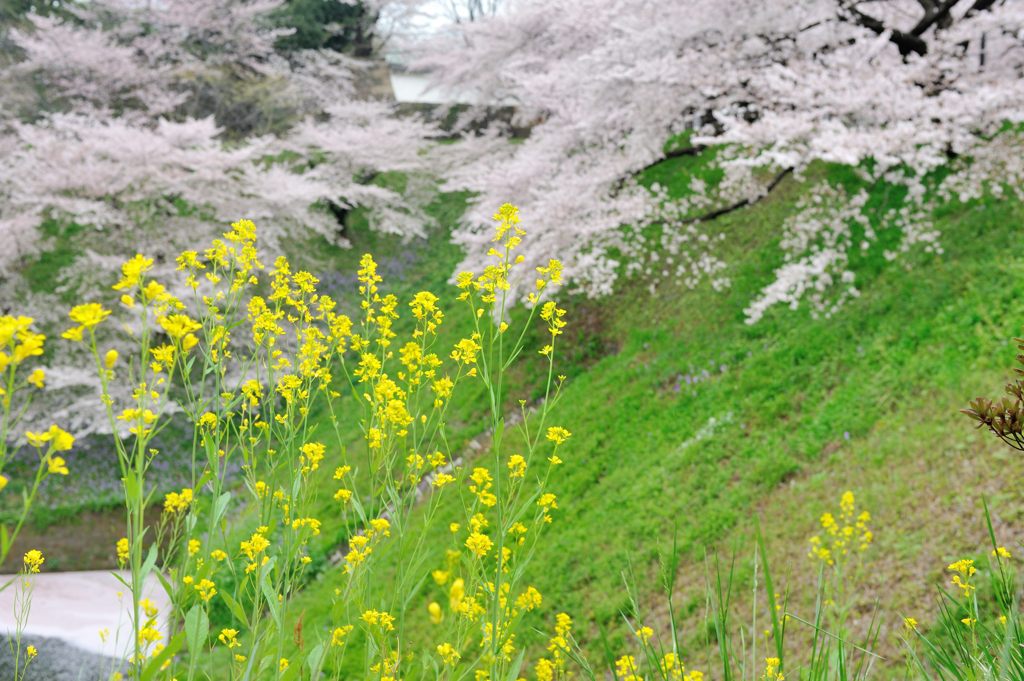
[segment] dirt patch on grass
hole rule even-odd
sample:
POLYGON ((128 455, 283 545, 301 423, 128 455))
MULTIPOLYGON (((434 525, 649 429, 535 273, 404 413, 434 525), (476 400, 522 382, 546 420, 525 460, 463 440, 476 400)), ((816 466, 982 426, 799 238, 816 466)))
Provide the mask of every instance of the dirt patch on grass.
MULTIPOLYGON (((16 567, 22 555, 30 549, 40 549, 46 557, 45 571, 56 571, 99 570, 116 568, 116 541, 126 533, 126 520, 125 511, 121 506, 108 509, 84 511, 74 516, 40 529, 26 524, 13 545, 3 570, 10 571, 16 567)), ((154 527, 159 523, 160 507, 152 507, 147 511, 148 523, 154 527)))

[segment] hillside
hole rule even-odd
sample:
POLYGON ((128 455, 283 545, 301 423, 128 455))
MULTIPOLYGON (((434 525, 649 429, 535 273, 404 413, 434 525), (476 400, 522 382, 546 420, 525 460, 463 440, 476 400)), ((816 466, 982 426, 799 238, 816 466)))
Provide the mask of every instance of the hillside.
MULTIPOLYGON (((589 653, 611 665, 629 635, 620 615, 630 608, 622 573, 632 571, 645 621, 667 625, 663 568, 676 540, 680 562, 675 592, 693 667, 712 669, 717 665, 704 643, 709 630, 704 589, 712 556, 737 557, 735 590, 739 613, 749 612, 755 523, 762 525, 776 578, 790 591, 790 609, 812 615, 818 567, 806 557, 819 514, 836 507, 842 491, 853 490, 861 507, 871 510, 876 539, 854 581, 863 588, 854 616, 856 630, 865 631, 875 601, 881 618, 878 668, 895 672, 904 667, 897 638, 903 615, 913 615, 926 629, 936 616, 935 588, 947 564, 965 555, 982 555, 988 542, 981 509, 983 497, 993 506, 997 530, 1018 519, 1017 496, 1024 464, 957 413, 967 400, 1002 383, 1014 354, 1012 341, 1023 323, 1016 303, 1023 289, 1024 247, 1016 237, 1024 206, 1011 200, 948 205, 934 216, 947 254, 891 265, 879 254, 867 254, 856 268, 861 294, 830 319, 816 319, 806 310, 774 309, 757 325, 745 325, 743 309, 778 267, 777 228, 817 177, 850 182, 846 169, 819 167, 803 181, 788 178, 762 203, 718 218, 711 227, 724 233, 731 288, 723 292, 662 282, 653 293, 645 277, 634 277, 613 296, 596 301, 571 299, 567 384, 557 416, 574 434, 566 464, 553 484, 564 502, 529 571, 546 600, 537 627, 547 631, 556 611, 574 615, 589 653)), ((392 270, 398 291, 438 284, 457 254, 435 237, 420 250, 372 238, 342 260, 351 269, 355 252, 374 249, 386 263, 420 254, 392 270)), ((304 620, 316 621, 326 608, 338 569, 326 566, 300 602, 304 620)), ((651 177, 684 188, 701 160, 676 159, 652 169, 651 177)), ((442 508, 431 550, 439 567, 449 543, 444 527, 457 510, 442 508)), ((442 588, 424 586, 421 631, 429 637, 425 602, 446 598, 442 588)), ((884 185, 868 188, 878 210, 897 200, 884 185)), ((531 376, 524 374, 511 394, 533 399, 531 376)), ((460 406, 461 422, 474 423, 472 402, 460 406)), ((470 429, 460 434, 486 444, 487 434, 470 429)), ((810 634, 797 628, 788 636, 798 642, 810 634)), ((1000 536, 1008 546, 1020 537, 1000 536)))
MULTIPOLYGON (((956 413, 969 399, 1002 383, 1014 354, 1012 341, 1024 321, 1016 302, 1024 291, 1024 245, 1018 237, 1024 206, 1011 199, 948 204, 934 215, 946 254, 887 262, 880 252, 868 252, 855 264, 861 293, 826 320, 804 309, 773 308, 757 325, 745 324, 744 310, 780 264, 778 227, 816 180, 857 183, 847 168, 817 166, 804 179, 786 178, 766 199, 708 222, 709 231, 725 234, 721 249, 732 284, 725 292, 634 275, 603 300, 567 299, 569 325, 559 369, 568 376, 557 419, 575 434, 551 486, 558 490, 560 509, 530 567, 529 577, 545 597, 534 626, 547 631, 556 611, 573 614, 581 640, 594 659, 612 663, 630 636, 620 616, 631 608, 622 573, 631 572, 643 620, 663 630, 667 623, 664 577, 674 543, 679 563, 673 591, 690 667, 713 671, 704 586, 715 557, 735 562, 737 612, 749 613, 756 524, 763 529, 775 578, 789 593, 789 611, 812 612, 817 568, 806 556, 819 514, 836 507, 841 492, 853 490, 861 507, 871 510, 876 539, 854 581, 862 588, 853 616, 856 630, 864 631, 877 601, 881 619, 878 668, 896 673, 903 665, 896 638, 903 615, 913 615, 926 629, 936 616, 933 590, 947 564, 965 555, 982 555, 987 539, 980 505, 985 498, 993 508, 997 531, 1016 520, 1023 463, 956 413)), ((318 273, 327 292, 343 300, 351 290, 360 253, 374 252, 389 287, 403 297, 421 289, 442 291, 461 254, 446 238, 466 203, 463 195, 445 195, 430 208, 441 226, 428 240, 409 243, 370 232, 357 211, 348 218, 352 249, 336 249, 317 241, 295 247, 295 262, 318 273)), ((323 621, 340 572, 329 559, 347 537, 329 528, 311 551, 317 574, 294 609, 304 621, 323 621)), ((470 463, 486 445, 480 396, 468 393, 453 408, 454 443, 470 463)), ((672 159, 650 169, 644 179, 680 192, 706 168, 700 157, 672 159)), ((541 366, 526 360, 510 389, 509 413, 518 399, 537 400, 541 366)), ((436 533, 427 539, 432 562, 440 567, 450 543, 445 527, 462 509, 440 507, 436 533)), ((416 634, 430 640, 425 603, 447 597, 436 585, 423 584, 416 634)), ((902 198, 883 184, 867 187, 876 212, 890 207, 902 198)), ((443 340, 457 338, 467 325, 465 312, 450 311, 443 340)), ((87 498, 80 507, 60 509, 61 518, 105 503, 87 498)), ((334 512, 326 482, 320 500, 323 518, 334 512)), ((74 568, 74 541, 60 565, 74 568)), ((789 639, 798 642, 809 632, 794 628, 789 639)), ((25 536, 45 543, 46 529, 25 536)), ((354 443, 360 437, 354 429, 342 433, 354 443)), ((1000 536, 1009 547, 1022 537, 1000 536)), ((33 277, 45 255, 26 272, 33 277)))

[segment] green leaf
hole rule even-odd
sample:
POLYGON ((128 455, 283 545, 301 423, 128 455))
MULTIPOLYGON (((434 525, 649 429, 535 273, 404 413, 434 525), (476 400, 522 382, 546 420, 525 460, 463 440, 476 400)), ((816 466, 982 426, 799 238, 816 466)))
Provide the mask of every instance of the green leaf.
POLYGON ((163 588, 168 596, 172 598, 173 592, 173 588, 170 582, 159 570, 153 572, 154 573, 163 588))
POLYGON ((273 619, 280 632, 282 625, 280 607, 280 603, 278 600, 278 595, 271 585, 270 580, 269 570, 265 570, 261 578, 260 587, 271 613, 273 619))
POLYGON ((309 678, 314 681, 320 677, 323 664, 326 658, 325 643, 321 642, 314 646, 310 651, 306 659, 306 665, 309 670, 309 678))
POLYGON ((188 648, 190 653, 190 660, 197 660, 200 656, 200 652, 205 646, 209 633, 209 621, 207 613, 200 605, 196 604, 190 609, 185 618, 185 632, 188 644, 188 648))
POLYGON ((140 489, 135 478, 131 475, 126 475, 122 480, 125 490, 126 501, 129 507, 133 506, 141 497, 140 489))
POLYGON ((248 622, 245 612, 239 603, 231 596, 225 592, 219 590, 219 594, 233 615, 239 622, 244 623, 248 622))
POLYGON ((197 482, 194 489, 198 490, 204 487, 208 483, 212 480, 213 476, 212 470, 206 470, 197 482))
POLYGON ((211 526, 217 526, 226 509, 229 502, 232 496, 230 492, 225 492, 217 498, 214 504, 211 526))
POLYGON ((153 570, 158 556, 158 548, 155 543, 150 546, 147 557, 141 569, 140 579, 144 581, 148 574, 153 570))
POLYGON ((127 589, 130 591, 132 587, 131 586, 130 582, 129 582, 117 572, 111 572, 111 575, 127 589))
POLYGON ((520 672, 525 654, 525 649, 521 648, 516 658, 508 670, 507 681, 515 681, 520 676, 520 672))

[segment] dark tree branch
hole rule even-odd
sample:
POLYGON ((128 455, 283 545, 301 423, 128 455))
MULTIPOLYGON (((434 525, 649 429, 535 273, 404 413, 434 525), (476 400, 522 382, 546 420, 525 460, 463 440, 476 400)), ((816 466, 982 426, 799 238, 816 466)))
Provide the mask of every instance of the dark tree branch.
MULTIPOLYGON (((910 30, 905 32, 898 29, 890 29, 880 20, 863 12, 856 7, 845 3, 840 3, 842 8, 846 10, 853 21, 879 35, 890 32, 890 41, 896 45, 904 57, 912 54, 925 55, 928 50, 928 43, 921 37, 934 26, 942 28, 948 27, 953 21, 951 11, 962 0, 944 0, 940 3, 936 0, 928 0, 920 2, 926 13, 910 30)), ((968 17, 993 7, 1000 0, 975 0, 964 16, 968 17)))
POLYGON ((950 12, 954 6, 958 4, 961 0, 945 0, 941 5, 926 13, 924 17, 911 29, 910 34, 920 37, 930 28, 937 23, 945 20, 950 17, 950 12))
POLYGON ((855 7, 847 6, 846 8, 853 21, 880 36, 890 30, 889 40, 897 46, 904 57, 912 53, 922 55, 927 54, 927 43, 920 36, 894 29, 888 29, 882 21, 864 13, 855 7))
POLYGON ((677 147, 667 152, 662 160, 688 156, 695 156, 700 154, 707 148, 706 145, 699 144, 688 147, 677 147))
POLYGON ((722 216, 748 206, 755 204, 764 198, 780 184, 782 180, 792 173, 794 169, 791 166, 779 171, 768 185, 763 193, 753 199, 745 198, 732 204, 711 211, 702 215, 684 219, 681 221, 685 224, 708 221, 722 216))
POLYGON ((965 15, 965 17, 969 17, 980 12, 989 10, 991 8, 996 4, 997 0, 976 0, 972 6, 968 10, 965 15))

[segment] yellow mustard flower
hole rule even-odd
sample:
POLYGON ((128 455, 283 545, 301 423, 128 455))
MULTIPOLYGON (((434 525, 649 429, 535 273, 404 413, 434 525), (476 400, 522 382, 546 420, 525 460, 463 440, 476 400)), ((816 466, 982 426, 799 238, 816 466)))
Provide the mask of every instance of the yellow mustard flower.
POLYGON ((27 573, 39 573, 41 567, 45 561, 45 559, 41 551, 33 549, 25 553, 23 557, 24 568, 27 573))

